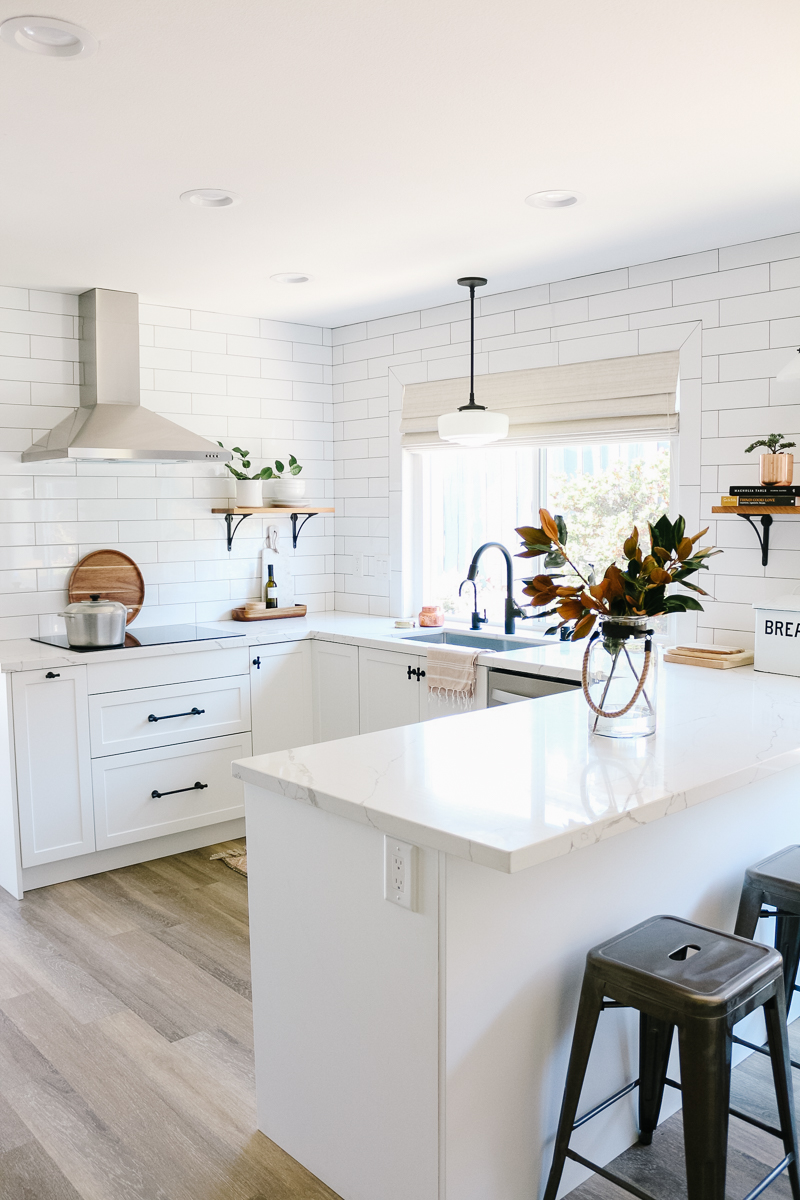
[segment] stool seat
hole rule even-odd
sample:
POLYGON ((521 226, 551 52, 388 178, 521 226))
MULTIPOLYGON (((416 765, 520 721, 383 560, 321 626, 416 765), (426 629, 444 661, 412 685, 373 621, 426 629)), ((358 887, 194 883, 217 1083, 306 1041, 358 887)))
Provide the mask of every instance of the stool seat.
POLYGON ((604 979, 607 995, 622 987, 631 996, 671 1005, 675 1018, 682 1013, 711 1018, 726 1017, 740 1006, 744 995, 782 977, 782 959, 776 950, 744 938, 736 937, 671 916, 655 916, 590 950, 587 956, 587 967, 604 979))
POLYGON ((800 1180, 784 1000, 783 962, 777 950, 742 937, 701 926, 675 916, 659 915, 648 919, 591 949, 587 957, 553 1159, 543 1200, 555 1200, 567 1157, 591 1168, 644 1200, 648 1194, 579 1155, 568 1145, 573 1131, 638 1086, 640 1143, 650 1144, 660 1113, 665 1085, 681 1088, 683 1100, 683 1121, 688 1200, 724 1200, 729 1112, 781 1139, 785 1157, 745 1200, 753 1200, 783 1170, 787 1168, 794 1200, 800 1200, 800 1180), (576 1120, 579 1099, 600 1013, 607 1007, 630 1007, 639 1011, 639 1078, 576 1120), (758 1008, 763 1008, 780 1124, 777 1129, 730 1107, 732 1026, 758 1008), (680 1085, 666 1079, 674 1030, 678 1030, 681 1072, 680 1085))

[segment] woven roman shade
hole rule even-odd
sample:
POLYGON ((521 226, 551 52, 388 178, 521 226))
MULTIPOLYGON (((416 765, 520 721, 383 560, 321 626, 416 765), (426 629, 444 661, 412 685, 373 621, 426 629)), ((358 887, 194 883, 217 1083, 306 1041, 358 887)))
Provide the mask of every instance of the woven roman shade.
MULTIPOLYGON (((678 429, 677 393, 679 356, 678 350, 621 358, 476 376, 476 402, 510 416, 509 437, 498 445, 544 445, 603 440, 614 441, 667 437, 678 429)), ((412 449, 444 448, 445 444, 437 436, 437 418, 468 402, 469 379, 460 378, 404 385, 401 430, 403 448, 412 449)))

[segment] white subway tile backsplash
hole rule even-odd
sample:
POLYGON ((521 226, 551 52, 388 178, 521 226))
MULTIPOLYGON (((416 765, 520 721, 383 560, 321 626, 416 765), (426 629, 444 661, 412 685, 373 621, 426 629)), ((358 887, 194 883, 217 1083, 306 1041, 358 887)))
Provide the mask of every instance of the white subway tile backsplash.
POLYGON ((592 320, 612 316, 659 309, 669 306, 672 301, 672 282, 662 282, 639 287, 632 287, 592 296, 589 300, 589 316, 592 320))
POLYGON ((676 280, 673 285, 673 300, 676 305, 694 303, 727 297, 736 297, 749 296, 769 289, 769 268, 763 264, 676 280))
POLYGON ((715 272, 719 269, 719 252, 716 249, 629 267, 629 283, 631 288, 642 285, 675 280, 681 278, 715 272))
POLYGON ((594 359, 623 357, 638 354, 638 331, 634 331, 570 340, 563 340, 558 343, 558 364, 584 362, 594 359))
POLYGON ((554 302, 571 299, 575 297, 587 297, 614 290, 627 288, 629 284, 628 267, 616 270, 604 272, 557 282, 550 285, 550 300, 554 302))
POLYGON ((261 334, 259 318, 203 312, 191 310, 191 319, 190 324, 192 329, 259 338, 261 334))
POLYGON ((793 233, 759 241, 721 248, 719 252, 720 271, 757 263, 769 263, 780 259, 800 256, 800 233, 793 233))

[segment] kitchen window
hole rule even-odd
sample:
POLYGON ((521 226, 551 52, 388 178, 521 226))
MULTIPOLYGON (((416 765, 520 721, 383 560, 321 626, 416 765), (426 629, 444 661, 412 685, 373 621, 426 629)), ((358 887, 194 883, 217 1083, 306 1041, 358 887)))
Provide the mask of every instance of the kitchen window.
MULTIPOLYGON (((500 541, 515 555, 520 543, 515 527, 538 523, 538 509, 543 506, 566 519, 570 546, 581 547, 575 562, 586 572, 594 564, 600 573, 613 558, 622 558, 622 543, 635 523, 642 530, 670 507, 670 440, 652 440, 532 447, 429 451, 413 454, 417 496, 416 578, 421 581, 418 603, 441 604, 448 620, 468 621, 473 602, 472 586, 466 584, 459 599, 458 590, 475 550, 485 541, 500 541)), ((489 551, 481 560, 478 579, 478 608, 486 610, 491 624, 502 624, 506 572, 502 554, 489 551)), ((514 559, 514 574, 517 581, 543 570, 541 560, 514 559)), ((514 591, 520 600, 520 583, 514 591)))

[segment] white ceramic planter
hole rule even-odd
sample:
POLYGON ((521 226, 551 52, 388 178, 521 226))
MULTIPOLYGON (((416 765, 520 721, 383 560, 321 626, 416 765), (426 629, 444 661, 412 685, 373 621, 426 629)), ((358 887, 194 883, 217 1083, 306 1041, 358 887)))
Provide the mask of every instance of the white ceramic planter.
POLYGON ((290 476, 286 478, 272 480, 271 497, 277 505, 288 505, 295 504, 304 497, 306 482, 290 476))
POLYGON ((236 503, 238 507, 250 507, 255 508, 263 506, 263 485, 262 480, 236 480, 236 503))

